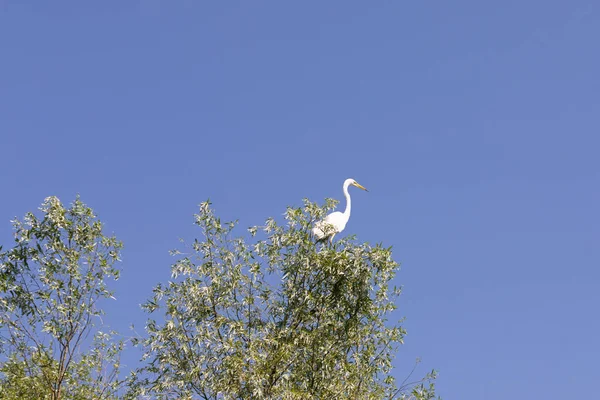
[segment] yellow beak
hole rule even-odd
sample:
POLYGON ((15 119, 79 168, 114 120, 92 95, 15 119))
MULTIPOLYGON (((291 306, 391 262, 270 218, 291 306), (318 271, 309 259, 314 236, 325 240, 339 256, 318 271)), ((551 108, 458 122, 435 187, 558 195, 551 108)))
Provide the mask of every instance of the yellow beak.
POLYGON ((355 182, 354 184, 353 182, 353 185, 359 188, 368 192, 368 190, 366 188, 359 184, 355 182))

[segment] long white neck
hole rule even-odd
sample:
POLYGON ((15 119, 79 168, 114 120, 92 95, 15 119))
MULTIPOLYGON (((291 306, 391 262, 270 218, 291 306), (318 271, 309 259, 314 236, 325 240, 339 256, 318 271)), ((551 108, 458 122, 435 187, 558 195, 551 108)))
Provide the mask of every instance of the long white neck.
POLYGON ((351 198, 348 189, 350 183, 349 182, 344 184, 343 189, 344 194, 346 199, 346 207, 344 213, 343 213, 347 221, 349 219, 351 211, 351 198))

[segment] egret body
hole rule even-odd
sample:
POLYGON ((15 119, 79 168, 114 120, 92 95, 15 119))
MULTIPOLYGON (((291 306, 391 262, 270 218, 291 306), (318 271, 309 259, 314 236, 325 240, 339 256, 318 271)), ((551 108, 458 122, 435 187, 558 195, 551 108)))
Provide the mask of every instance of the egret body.
POLYGON ((343 186, 343 190, 346 200, 346 207, 343 213, 338 211, 330 213, 325 219, 316 223, 312 231, 319 241, 329 238, 330 242, 331 242, 336 234, 344 230, 347 223, 350 217, 351 211, 351 198, 348 189, 350 184, 366 191, 368 190, 359 184, 353 179, 350 178, 345 180, 343 186))

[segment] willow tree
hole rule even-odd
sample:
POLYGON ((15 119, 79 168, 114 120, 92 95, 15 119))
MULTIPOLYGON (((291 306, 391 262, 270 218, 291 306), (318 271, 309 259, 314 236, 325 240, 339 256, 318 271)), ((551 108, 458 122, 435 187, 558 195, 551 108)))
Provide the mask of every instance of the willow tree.
POLYGON ((433 373, 411 385, 397 385, 392 375, 392 359, 406 332, 399 323, 390 320, 400 289, 390 286, 398 267, 389 248, 356 242, 351 236, 332 243, 316 243, 311 234, 312 225, 336 205, 330 198, 323 208, 306 200, 302 208, 287 208, 283 225, 269 218, 264 226, 250 228, 246 236, 234 237, 235 223, 223 223, 215 215, 209 202, 202 203, 194 221, 201 231, 203 238, 172 254, 178 258, 171 268, 171 282, 155 286, 152 298, 142 306, 146 311, 158 317, 147 321, 147 336, 138 343, 144 348, 144 366, 132 375, 131 397, 225 399, 376 399, 403 398, 429 399, 434 397, 433 373))
POLYGON ((121 244, 116 238, 104 235, 102 225, 91 209, 77 198, 68 209, 55 197, 48 197, 41 206, 42 215, 38 217, 33 213, 27 213, 23 219, 13 221, 15 246, 5 251, 0 250, 0 399, 98 399, 115 398, 122 382, 118 380, 119 358, 123 343, 115 340, 111 333, 100 331, 102 310, 98 302, 113 295, 107 286, 108 280, 117 279, 119 272, 114 265, 119 259, 121 244))

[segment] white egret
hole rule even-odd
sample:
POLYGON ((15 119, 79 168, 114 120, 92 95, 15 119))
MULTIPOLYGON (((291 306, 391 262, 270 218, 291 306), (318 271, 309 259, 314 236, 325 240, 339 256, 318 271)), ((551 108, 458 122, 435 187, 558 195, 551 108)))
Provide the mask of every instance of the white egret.
POLYGON ((343 231, 350 217, 351 209, 351 198, 348 189, 351 184, 363 190, 368 191, 368 190, 359 184, 353 179, 350 178, 345 180, 343 186, 343 190, 346 200, 346 208, 343 213, 338 211, 330 213, 324 220, 316 222, 312 232, 316 236, 318 241, 324 240, 328 238, 331 242, 336 234, 343 231))

